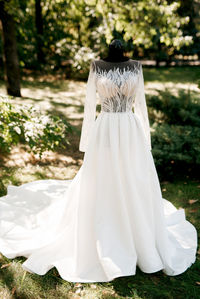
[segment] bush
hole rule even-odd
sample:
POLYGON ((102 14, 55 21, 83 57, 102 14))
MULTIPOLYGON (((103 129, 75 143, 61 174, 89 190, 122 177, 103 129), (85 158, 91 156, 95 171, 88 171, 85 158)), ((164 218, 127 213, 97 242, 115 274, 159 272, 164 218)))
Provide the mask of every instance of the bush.
POLYGON ((149 99, 148 104, 152 109, 150 116, 151 120, 156 121, 160 123, 166 123, 170 124, 195 126, 200 127, 200 105, 197 99, 191 99, 190 91, 186 92, 183 90, 179 90, 178 96, 172 95, 167 89, 163 91, 159 91, 160 95, 158 96, 153 96, 149 99))
POLYGON ((152 134, 152 152, 156 165, 158 171, 161 176, 170 177, 182 174, 188 174, 193 175, 197 174, 198 169, 200 166, 200 148, 199 144, 200 136, 200 132, 199 128, 190 126, 179 126, 173 125, 163 124, 157 126, 152 134))
POLYGON ((181 90, 177 96, 172 95, 168 90, 160 91, 159 96, 153 96, 149 97, 148 101, 150 121, 152 124, 153 133, 151 134, 152 138, 152 152, 158 172, 160 176, 168 177, 168 178, 183 174, 196 175, 200 164, 200 105, 197 99, 192 99, 190 92, 186 92, 181 90))
POLYGON ((69 144, 67 137, 74 129, 69 123, 62 119, 57 116, 50 115, 36 110, 32 105, 28 106, 24 105, 16 105, 11 102, 10 98, 6 98, 0 97, 0 153, 7 153, 11 151, 12 146, 21 143, 28 145, 28 151, 31 151, 36 154, 39 154, 40 158, 42 157, 42 153, 47 150, 51 150, 54 151, 60 147, 64 147, 69 144))
MULTIPOLYGON (((57 49, 56 54, 62 57, 68 57, 68 58, 71 62, 70 69, 70 73, 69 70, 69 65, 66 65, 65 69, 66 71, 66 78, 82 79, 87 80, 90 63, 92 60, 97 58, 97 54, 94 53, 90 48, 86 47, 82 47, 78 45, 72 44, 67 43, 67 39, 64 39, 58 42, 57 41, 56 47, 57 49)), ((61 60, 60 63, 61 65, 61 60)))

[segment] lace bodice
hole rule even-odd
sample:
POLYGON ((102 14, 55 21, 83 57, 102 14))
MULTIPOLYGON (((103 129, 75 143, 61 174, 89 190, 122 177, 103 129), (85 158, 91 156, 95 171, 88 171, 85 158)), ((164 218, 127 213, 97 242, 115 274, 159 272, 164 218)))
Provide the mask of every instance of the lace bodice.
POLYGON ((90 69, 86 88, 86 92, 83 121, 80 141, 79 150, 85 152, 87 145, 90 132, 96 117, 96 107, 97 99, 96 92, 98 92, 101 106, 101 111, 113 113, 121 113, 130 112, 134 107, 134 112, 140 120, 142 126, 148 143, 151 149, 150 127, 149 122, 144 89, 144 82, 142 66, 140 61, 130 59, 123 62, 108 62, 101 60, 93 60, 90 65, 90 69))

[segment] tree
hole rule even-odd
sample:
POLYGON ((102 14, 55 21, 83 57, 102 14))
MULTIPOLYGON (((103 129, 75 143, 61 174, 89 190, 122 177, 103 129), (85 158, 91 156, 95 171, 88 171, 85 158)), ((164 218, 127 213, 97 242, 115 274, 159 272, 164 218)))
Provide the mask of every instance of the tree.
POLYGON ((42 13, 41 0, 35 0, 35 20, 37 36, 37 54, 38 62, 40 63, 44 63, 45 61, 43 49, 43 24, 42 13))
POLYGON ((200 29, 200 0, 189 0, 185 1, 183 0, 179 0, 181 1, 181 5, 178 10, 178 14, 182 17, 185 16, 189 16, 189 21, 183 28, 184 35, 191 35, 193 38, 193 43, 191 46, 187 47, 182 47, 181 50, 181 54, 191 55, 196 54, 197 54, 200 59, 200 33, 199 35, 200 29))
MULTIPOLYGON (((177 11, 180 6, 180 1, 173 1, 169 4, 166 0, 163 1, 159 0, 140 0, 136 1, 130 0, 105 0, 102 6, 102 0, 97 0, 97 10, 103 17, 103 24, 106 24, 105 34, 107 43, 109 43, 113 37, 113 31, 115 30, 123 35, 124 40, 128 41, 132 41, 133 45, 141 48, 142 56, 147 49, 150 54, 152 52, 154 60, 155 58, 158 66, 160 60, 167 59, 174 54, 175 50, 179 50, 184 45, 188 45, 192 43, 192 36, 184 36, 183 34, 182 25, 189 23, 189 16, 184 16, 182 17, 178 15, 177 11)), ((93 0, 88 0, 86 1, 90 2, 93 0)))
POLYGON ((6 71, 7 91, 9 95, 21 97, 20 86, 20 74, 18 57, 17 50, 16 34, 15 29, 15 22, 13 16, 9 13, 9 9, 7 5, 9 1, 6 2, 2 0, 0 0, 0 18, 2 23, 3 33, 4 56, 5 67, 6 71))

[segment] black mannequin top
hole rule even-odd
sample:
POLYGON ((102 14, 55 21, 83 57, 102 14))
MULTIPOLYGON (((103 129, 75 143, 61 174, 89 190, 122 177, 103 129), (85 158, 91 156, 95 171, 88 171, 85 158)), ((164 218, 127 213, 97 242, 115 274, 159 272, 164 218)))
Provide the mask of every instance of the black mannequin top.
POLYGON ((102 59, 103 61, 110 62, 121 62, 128 61, 129 59, 128 57, 124 56, 124 50, 125 52, 124 46, 122 41, 118 39, 114 39, 109 45, 108 50, 108 55, 107 57, 102 59))
POLYGON ((132 69, 134 70, 139 67, 139 61, 130 59, 130 58, 124 55, 124 50, 122 45, 120 41, 116 40, 114 40, 109 46, 108 56, 104 58, 97 60, 95 59, 93 63, 93 69, 97 71, 104 71, 104 70, 108 71, 111 69, 116 69, 116 68, 124 70, 124 69, 128 68, 129 70, 132 69))
POLYGON ((110 62, 116 62, 116 63, 120 62, 129 61, 130 59, 130 58, 123 55, 122 56, 118 55, 108 55, 107 57, 102 59, 103 61, 110 62))

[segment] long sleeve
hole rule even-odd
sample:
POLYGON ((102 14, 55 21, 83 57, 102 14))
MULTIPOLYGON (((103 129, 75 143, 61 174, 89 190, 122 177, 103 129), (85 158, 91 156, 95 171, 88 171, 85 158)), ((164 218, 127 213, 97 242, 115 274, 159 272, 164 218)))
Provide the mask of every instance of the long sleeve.
POLYGON ((79 145, 79 149, 80 151, 85 152, 87 148, 90 134, 91 132, 92 126, 94 125, 96 116, 96 94, 95 73, 95 68, 94 61, 92 61, 90 65, 90 69, 86 87, 86 93, 84 107, 84 114, 81 132, 80 142, 79 145))
POLYGON ((143 128, 144 133, 148 144, 150 148, 150 150, 152 149, 151 144, 150 124, 149 122, 148 113, 146 102, 145 94, 144 83, 143 72, 142 65, 140 62, 140 65, 138 77, 138 81, 136 86, 135 95, 134 108, 134 112, 139 119, 141 124, 143 128))

